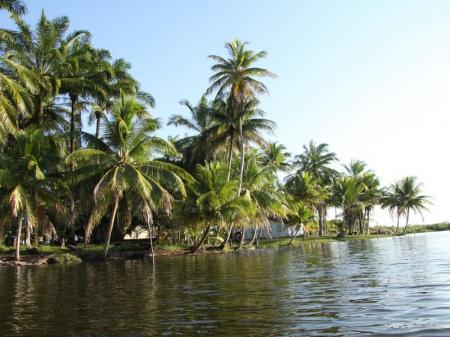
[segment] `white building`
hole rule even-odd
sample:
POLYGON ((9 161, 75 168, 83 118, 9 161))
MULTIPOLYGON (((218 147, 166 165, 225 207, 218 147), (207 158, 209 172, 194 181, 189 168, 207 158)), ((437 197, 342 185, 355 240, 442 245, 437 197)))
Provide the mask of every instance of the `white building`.
MULTIPOLYGON (((288 238, 294 236, 298 228, 297 226, 288 226, 281 222, 269 220, 269 226, 259 227, 256 229, 258 232, 257 236, 262 228, 260 239, 280 238, 288 238)), ((250 240, 253 238, 255 231, 255 227, 247 227, 245 231, 245 236, 246 240, 250 240)), ((305 231, 302 223, 296 235, 299 236, 304 235, 305 231)))

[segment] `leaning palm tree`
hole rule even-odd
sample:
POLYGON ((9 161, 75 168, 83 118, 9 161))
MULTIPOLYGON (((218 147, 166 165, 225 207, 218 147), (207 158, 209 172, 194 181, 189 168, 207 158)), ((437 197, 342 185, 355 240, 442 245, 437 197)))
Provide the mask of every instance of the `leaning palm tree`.
POLYGON ((228 60, 218 55, 210 55, 211 59, 216 62, 211 68, 214 73, 210 78, 211 84, 207 90, 208 94, 216 90, 218 98, 227 95, 227 100, 230 107, 230 113, 234 115, 239 121, 239 132, 241 159, 238 192, 240 193, 242 186, 242 182, 244 170, 244 162, 245 150, 244 146, 242 121, 244 114, 246 101, 253 98, 258 94, 267 94, 268 90, 264 83, 263 83, 256 78, 271 77, 275 77, 275 75, 264 68, 254 67, 255 62, 263 58, 268 54, 264 51, 256 52, 246 49, 247 43, 237 39, 231 42, 226 42, 225 47, 229 54, 228 60))
POLYGON ((405 226, 403 232, 405 234, 409 223, 410 211, 419 214, 423 217, 423 211, 427 211, 427 205, 430 204, 429 196, 423 195, 422 192, 422 184, 418 183, 416 177, 408 176, 398 181, 389 187, 382 199, 382 208, 388 208, 391 213, 395 213, 397 217, 397 222, 395 234, 398 234, 400 221, 401 216, 405 216, 405 226))
POLYGON ((108 212, 112 205, 104 252, 104 257, 107 257, 112 232, 120 201, 132 197, 135 206, 134 213, 141 216, 149 228, 150 244, 153 256, 152 231, 153 213, 157 210, 170 211, 174 192, 185 196, 185 187, 182 179, 189 179, 189 175, 182 169, 174 165, 153 159, 154 153, 172 153, 176 151, 169 142, 149 134, 157 129, 159 123, 146 112, 145 107, 134 98, 121 97, 112 107, 112 116, 106 119, 101 140, 85 133, 85 139, 91 148, 76 151, 68 156, 67 162, 75 161, 80 165, 74 174, 75 180, 82 181, 94 176, 98 179, 93 191, 95 203, 89 222, 86 228, 85 237, 88 241, 94 227, 108 212))

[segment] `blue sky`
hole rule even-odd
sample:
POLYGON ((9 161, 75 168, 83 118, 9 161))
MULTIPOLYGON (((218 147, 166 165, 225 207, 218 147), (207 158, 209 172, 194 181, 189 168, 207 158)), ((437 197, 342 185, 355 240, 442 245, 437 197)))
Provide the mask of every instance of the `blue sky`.
MULTIPOLYGON (((73 29, 88 29, 92 34, 96 47, 109 49, 116 58, 123 57, 133 64, 133 73, 145 89, 155 96, 157 104, 154 114, 165 124, 170 114, 186 112, 178 103, 181 98, 196 102, 207 87, 211 64, 207 54, 225 54, 224 42, 238 37, 249 42, 253 50, 268 50, 269 56, 260 64, 278 75, 277 79, 267 81, 271 95, 262 99, 262 107, 278 125, 277 133, 270 138, 286 145, 291 152, 299 153, 303 144, 311 140, 328 143, 344 163, 352 159, 363 159, 380 176, 383 183, 388 184, 405 175, 416 175, 424 184, 425 193, 433 196, 434 207, 425 216, 425 222, 450 221, 450 181, 449 138, 447 134, 450 123, 450 7, 450 1, 423 0, 371 1, 287 1, 254 0, 238 1, 144 1, 71 0, 61 1, 27 0, 29 12, 26 19, 34 23, 43 8, 49 17, 69 15, 73 29)), ((184 134, 182 130, 164 127, 162 136, 184 134)), ((376 219, 381 223, 392 222, 384 212, 377 212, 376 219)), ((422 222, 417 216, 413 221, 422 222)), ((0 16, 3 23, 6 16, 0 16)))

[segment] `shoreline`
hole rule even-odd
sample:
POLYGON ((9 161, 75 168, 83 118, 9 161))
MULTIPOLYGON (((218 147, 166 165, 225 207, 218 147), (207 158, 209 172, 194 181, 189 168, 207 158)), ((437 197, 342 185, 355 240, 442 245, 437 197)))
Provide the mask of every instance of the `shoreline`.
MULTIPOLYGON (((24 249, 21 254, 21 260, 15 262, 12 251, 0 251, 0 267, 17 266, 32 266, 58 264, 65 264, 65 265, 82 263, 118 261, 151 259, 151 256, 146 249, 138 249, 133 247, 123 248, 117 246, 112 248, 110 252, 110 256, 105 260, 102 255, 103 245, 92 245, 87 247, 77 246, 60 247, 54 246, 44 246, 28 250, 24 249)), ((155 258, 160 258, 186 256, 191 256, 234 253, 241 251, 255 250, 293 248, 309 244, 340 242, 344 242, 354 240, 368 240, 373 239, 395 237, 394 235, 386 234, 371 234, 369 235, 362 235, 348 236, 341 238, 334 236, 321 237, 295 238, 289 246, 290 238, 283 238, 267 240, 261 240, 257 246, 245 246, 239 249, 232 247, 224 249, 220 249, 216 246, 206 246, 192 255, 188 246, 184 247, 177 245, 163 245, 155 247, 155 258)), ((405 234, 419 234, 419 232, 405 234)), ((427 233, 438 232, 439 231, 431 231, 427 233)))

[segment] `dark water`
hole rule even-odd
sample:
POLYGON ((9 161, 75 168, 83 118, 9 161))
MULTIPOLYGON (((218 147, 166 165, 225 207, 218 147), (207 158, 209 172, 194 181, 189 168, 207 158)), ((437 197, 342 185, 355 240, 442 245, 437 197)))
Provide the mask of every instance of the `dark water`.
POLYGON ((159 259, 155 268, 148 261, 108 263, 92 263, 73 266, 45 266, 10 268, 0 268, 0 336, 242 336, 385 336, 450 336, 450 231, 412 236, 323 244, 313 244, 300 248, 246 252, 214 256, 178 257, 159 259))

